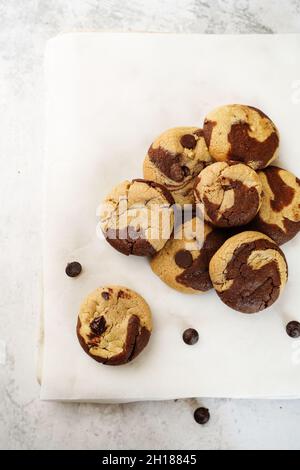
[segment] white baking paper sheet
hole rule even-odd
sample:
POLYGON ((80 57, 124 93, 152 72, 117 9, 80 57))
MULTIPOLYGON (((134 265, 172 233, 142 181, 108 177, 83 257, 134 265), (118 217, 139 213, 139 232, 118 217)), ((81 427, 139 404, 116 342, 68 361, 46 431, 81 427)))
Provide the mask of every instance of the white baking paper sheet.
POLYGON ((149 145, 161 131, 174 126, 201 126, 206 113, 217 105, 235 102, 250 104, 263 110, 273 118, 282 133, 281 164, 300 175, 299 131, 300 115, 300 35, 226 36, 155 34, 76 33, 62 35, 48 42, 46 54, 47 118, 44 248, 44 316, 45 338, 41 398, 49 400, 116 401, 150 400, 197 396, 208 397, 300 397, 300 341, 289 338, 285 332, 285 322, 300 318, 300 237, 284 246, 290 269, 290 280, 281 300, 273 307, 262 313, 250 316, 240 314, 224 306, 213 291, 204 295, 189 295, 178 293, 165 285, 153 274, 146 259, 122 256, 96 235, 96 210, 99 203, 112 186, 123 180, 142 176, 143 159, 149 145), (79 345, 75 333, 78 310, 82 299, 97 287, 105 284, 120 284, 136 290, 147 300, 153 312, 154 328, 149 345, 136 360, 125 366, 111 367, 98 364, 85 354, 79 345), (181 338, 183 330, 189 327, 197 328, 200 336, 199 342, 191 347, 184 344, 181 338), (74 259, 83 265, 83 273, 77 279, 68 278, 64 272, 66 264, 74 259))

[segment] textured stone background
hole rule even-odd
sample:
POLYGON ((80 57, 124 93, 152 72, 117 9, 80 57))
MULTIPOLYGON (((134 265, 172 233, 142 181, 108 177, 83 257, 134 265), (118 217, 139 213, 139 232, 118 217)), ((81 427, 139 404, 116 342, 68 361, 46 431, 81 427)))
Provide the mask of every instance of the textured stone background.
POLYGON ((196 424, 192 417, 193 409, 202 401, 194 399, 166 402, 123 405, 103 405, 44 403, 39 401, 39 388, 35 379, 35 349, 38 313, 41 307, 41 299, 38 294, 41 283, 41 208, 43 149, 43 53, 46 40, 64 30, 103 30, 218 33, 277 33, 300 32, 300 0, 122 0, 0 0, 0 158, 1 164, 0 181, 0 258, 1 262, 0 279, 1 298, 0 303, 0 448, 36 449, 47 448, 152 448, 177 449, 210 448, 234 449, 241 448, 300 448, 300 401, 257 401, 205 400, 204 404, 210 408, 212 417, 210 423, 204 428, 196 424))

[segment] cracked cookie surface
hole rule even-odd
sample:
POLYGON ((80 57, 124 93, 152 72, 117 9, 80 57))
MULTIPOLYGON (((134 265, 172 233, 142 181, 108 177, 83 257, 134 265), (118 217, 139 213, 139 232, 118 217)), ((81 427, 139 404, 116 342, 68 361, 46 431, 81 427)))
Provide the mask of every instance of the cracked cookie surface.
POLYGON ((300 180, 290 172, 274 166, 271 166, 257 173, 261 181, 263 189, 263 193, 262 204, 259 212, 251 225, 254 229, 260 231, 273 239, 279 245, 284 244, 296 236, 300 229, 300 180))
POLYGON ((148 342, 151 334, 152 328, 151 312, 149 307, 145 300, 137 293, 125 287, 119 286, 108 286, 99 288, 90 294, 82 303, 78 317, 77 328, 77 334, 80 344, 86 353, 99 362, 108 365, 120 365, 129 362, 133 359, 144 349, 148 342))
POLYGON ((144 178, 152 180, 164 185, 171 193, 176 203, 181 204, 190 204, 194 203, 193 192, 194 179, 203 168, 212 162, 203 135, 203 130, 196 127, 176 127, 168 130, 161 134, 151 145, 144 161, 144 178))
POLYGON ((261 111, 250 106, 234 104, 220 107, 212 111, 206 116, 203 129, 205 141, 212 157, 217 161, 225 161, 229 160, 240 161, 248 165, 254 169, 262 169, 268 166, 272 161, 278 157, 279 147, 279 133, 274 123, 261 111))
POLYGON ((218 227, 232 227, 245 225, 251 221, 256 215, 261 205, 262 195, 262 185, 257 173, 248 166, 244 164, 236 162, 217 162, 204 169, 197 178, 195 182, 195 198, 196 202, 201 202, 204 206, 204 214, 207 221, 218 227))
POLYGON ((252 231, 247 231, 234 236, 226 241, 222 247, 218 250, 211 260, 209 270, 213 285, 219 297, 225 304, 233 309, 243 313, 255 313, 269 307, 278 299, 286 284, 288 277, 288 269, 286 260, 284 254, 278 246, 272 239, 261 233, 252 231))
POLYGON ((208 291, 212 286, 209 274, 209 263, 213 255, 220 247, 226 239, 225 234, 218 230, 214 230, 211 226, 204 224, 204 228, 201 220, 195 216, 177 228, 173 237, 168 241, 163 249, 150 260, 151 267, 154 273, 161 278, 161 280, 171 287, 181 292, 194 294, 208 291))
POLYGON ((174 201, 168 190, 163 186, 152 181, 138 179, 131 181, 125 181, 114 188, 111 193, 107 196, 102 205, 100 217, 101 228, 106 239, 114 248, 125 255, 152 256, 163 247, 167 240, 169 239, 173 229, 174 220, 173 207, 174 201))

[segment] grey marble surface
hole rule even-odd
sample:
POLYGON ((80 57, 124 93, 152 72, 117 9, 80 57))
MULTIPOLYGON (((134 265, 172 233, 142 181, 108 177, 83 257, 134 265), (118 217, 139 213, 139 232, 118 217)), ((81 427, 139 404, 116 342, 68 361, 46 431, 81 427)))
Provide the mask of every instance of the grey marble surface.
POLYGON ((207 400, 193 399, 167 402, 106 405, 47 403, 39 401, 39 388, 35 378, 36 339, 38 326, 38 313, 41 308, 41 207, 44 123, 43 54, 46 40, 62 31, 77 30, 102 30, 219 33, 275 33, 300 32, 300 0, 181 0, 25 0, 0 0, 0 156, 1 166, 0 257, 1 261, 0 280, 1 295, 0 306, 1 323, 0 332, 0 448, 27 449, 58 448, 139 449, 146 448, 181 449, 300 448, 300 401, 261 401, 207 400), (199 402, 210 408, 212 418, 208 425, 201 427, 194 422, 192 412, 199 402))

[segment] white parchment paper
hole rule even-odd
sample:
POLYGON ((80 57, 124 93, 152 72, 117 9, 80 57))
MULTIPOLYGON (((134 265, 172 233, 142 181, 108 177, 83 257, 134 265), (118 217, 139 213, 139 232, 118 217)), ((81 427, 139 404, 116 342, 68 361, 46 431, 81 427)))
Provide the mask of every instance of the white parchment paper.
POLYGON ((300 175, 299 150, 300 95, 300 35, 261 36, 217 36, 158 34, 74 33, 59 36, 48 43, 46 54, 47 118, 44 248, 44 302, 45 336, 41 398, 55 400, 103 401, 107 402, 174 398, 195 396, 226 397, 300 397, 300 341, 289 338, 284 331, 286 322, 300 318, 300 237, 284 246, 290 269, 290 281, 280 301, 273 307, 260 314, 249 316, 237 313, 224 306, 213 291, 204 295, 181 294, 164 285, 152 272, 146 259, 122 256, 96 235, 96 208, 112 186, 123 180, 142 176, 143 159, 149 145, 161 131, 174 126, 201 126, 205 115, 211 108, 226 103, 239 102, 259 107, 272 117, 280 129, 282 138, 280 164, 300 175), (149 345, 135 361, 125 366, 109 367, 96 363, 82 351, 75 334, 76 320, 81 301, 91 291, 103 284, 120 284, 136 290, 147 300, 153 312, 154 328, 149 345), (184 344, 181 338, 183 329, 193 327, 199 331, 200 341, 191 347, 184 344), (66 264, 74 259, 83 265, 83 273, 76 279, 67 278, 64 271, 66 264))

